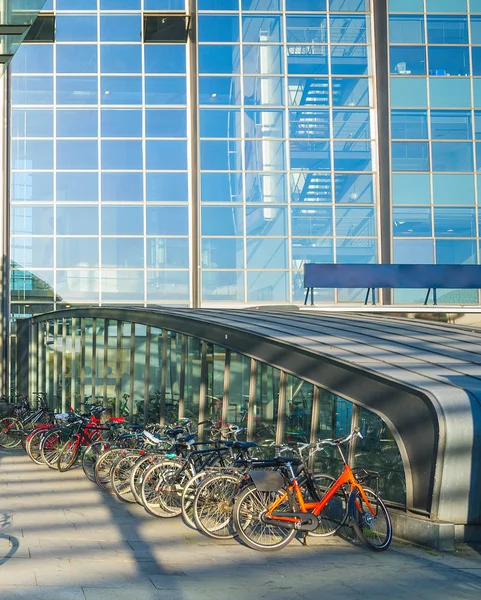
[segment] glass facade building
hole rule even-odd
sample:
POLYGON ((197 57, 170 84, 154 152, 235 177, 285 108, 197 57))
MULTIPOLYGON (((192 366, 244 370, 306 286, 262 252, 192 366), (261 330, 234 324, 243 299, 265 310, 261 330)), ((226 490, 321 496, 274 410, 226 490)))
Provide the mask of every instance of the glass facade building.
MULTIPOLYGON (((304 296, 303 265, 307 262, 344 263, 479 263, 478 168, 481 104, 481 0, 458 0, 274 0, 48 0, 43 14, 56 17, 53 40, 23 44, 11 64, 11 314, 36 314, 72 305, 111 304, 206 306, 301 302, 304 296), (182 21, 189 30, 185 40, 173 38, 164 27, 182 21)), ((317 292, 318 302, 335 303, 364 299, 365 290, 327 289, 317 292)), ((478 291, 443 291, 438 302, 478 303, 478 291)), ((394 302, 423 302, 424 290, 394 292, 394 302)))

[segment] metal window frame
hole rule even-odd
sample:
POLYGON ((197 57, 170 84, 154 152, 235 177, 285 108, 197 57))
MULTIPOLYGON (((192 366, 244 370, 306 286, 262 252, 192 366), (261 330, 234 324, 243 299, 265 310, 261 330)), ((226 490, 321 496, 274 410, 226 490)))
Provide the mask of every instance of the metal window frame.
POLYGON ((142 22, 142 43, 147 44, 187 44, 190 35, 192 18, 188 14, 180 12, 144 12, 142 22), (158 40, 146 39, 147 23, 150 18, 157 18, 183 19, 185 27, 185 38, 181 40, 168 39, 164 40, 158 40))

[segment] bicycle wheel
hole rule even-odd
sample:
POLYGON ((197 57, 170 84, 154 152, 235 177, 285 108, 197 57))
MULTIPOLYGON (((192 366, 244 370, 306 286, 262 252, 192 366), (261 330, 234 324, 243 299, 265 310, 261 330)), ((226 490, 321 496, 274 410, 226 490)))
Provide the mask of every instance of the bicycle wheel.
POLYGON ((52 429, 45 428, 41 428, 36 430, 29 435, 27 439, 26 448, 27 453, 33 462, 40 465, 45 464, 41 452, 41 445, 43 437, 50 433, 52 429))
POLYGON ((20 435, 20 439, 21 445, 24 451, 27 452, 26 448, 27 440, 28 436, 39 427, 37 423, 29 423, 23 427, 22 431, 20 435))
POLYGON ((233 518, 233 514, 234 498, 239 486, 239 477, 231 474, 215 474, 204 480, 199 486, 193 502, 193 509, 195 525, 201 531, 210 537, 217 539, 228 539, 234 537, 236 532, 234 527, 233 518))
POLYGON ((21 421, 13 417, 6 417, 0 420, 0 446, 7 448, 13 448, 19 446, 21 442, 21 436, 19 432, 24 428, 21 421))
POLYGON ((100 440, 100 441, 95 442, 88 446, 82 457, 82 468, 86 476, 90 481, 95 482, 95 466, 98 459, 101 455, 111 447, 111 443, 104 441, 100 440))
POLYGON ((112 493, 113 491, 111 487, 110 480, 111 469, 116 458, 121 454, 123 450, 118 448, 113 449, 109 449, 98 458, 95 467, 95 481, 101 490, 107 493, 112 493))
POLYGON ((154 455, 144 455, 137 460, 132 469, 130 477, 130 485, 132 494, 138 504, 143 505, 141 494, 141 488, 144 476, 147 470, 151 468, 158 458, 154 455))
POLYGON ((76 462, 80 452, 80 438, 73 438, 64 445, 60 451, 59 456, 57 462, 57 467, 60 472, 65 472, 71 468, 76 462))
MULTIPOLYGON (((346 521, 348 514, 348 495, 344 487, 340 487, 329 501, 318 516, 319 526, 308 534, 317 537, 326 537, 334 534, 343 526, 346 521)), ((326 474, 313 474, 312 478, 319 498, 322 498, 336 480, 334 477, 326 474)), ((305 484, 302 489, 305 501, 317 501, 305 484)))
POLYGON ((183 463, 179 461, 166 460, 152 465, 144 474, 141 486, 141 495, 142 504, 147 512, 153 515, 167 518, 169 517, 176 516, 181 513, 173 514, 169 507, 159 500, 159 489, 162 483, 172 482, 172 488, 175 489, 175 484, 172 480, 183 463))
POLYGON ((60 430, 53 430, 41 439, 41 456, 44 463, 51 469, 57 469, 57 461, 64 442, 62 439, 60 430))
MULTIPOLYGON (((286 546, 296 536, 296 530, 265 523, 262 518, 268 508, 282 492, 260 492, 253 484, 244 488, 236 498, 234 503, 233 520, 235 529, 239 537, 251 548, 261 551, 271 551, 278 550, 286 546)), ((286 499, 275 511, 294 511, 294 507, 286 499)))
POLYGON ((351 493, 349 499, 349 512, 351 523, 359 539, 370 548, 375 551, 382 551, 388 548, 392 539, 392 524, 390 516, 382 500, 374 491, 369 488, 363 488, 367 499, 368 503, 363 499, 359 489, 354 489, 351 493))
POLYGON ((183 519, 186 525, 196 530, 196 525, 194 519, 194 514, 193 507, 195 496, 201 482, 207 477, 207 471, 202 471, 189 479, 183 491, 181 501, 183 519))
POLYGON ((119 456, 114 462, 111 471, 111 485, 114 492, 119 500, 130 503, 135 503, 136 501, 131 491, 130 480, 130 476, 132 468, 138 458, 138 453, 130 453, 128 454, 119 456))

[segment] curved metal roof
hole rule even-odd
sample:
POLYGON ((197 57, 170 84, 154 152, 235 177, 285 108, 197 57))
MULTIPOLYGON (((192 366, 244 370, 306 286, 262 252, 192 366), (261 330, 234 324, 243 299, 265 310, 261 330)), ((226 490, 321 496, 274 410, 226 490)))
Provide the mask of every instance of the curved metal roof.
POLYGON ((72 309, 35 317, 33 321, 74 316, 96 317, 138 322, 169 329, 204 339, 258 359, 326 388, 377 413, 388 423, 398 443, 406 470, 408 508, 451 522, 466 523, 481 520, 481 478, 473 464, 473 456, 481 454, 481 332, 466 327, 393 317, 350 313, 335 313, 291 310, 191 309, 160 307, 147 308, 109 306, 72 309))

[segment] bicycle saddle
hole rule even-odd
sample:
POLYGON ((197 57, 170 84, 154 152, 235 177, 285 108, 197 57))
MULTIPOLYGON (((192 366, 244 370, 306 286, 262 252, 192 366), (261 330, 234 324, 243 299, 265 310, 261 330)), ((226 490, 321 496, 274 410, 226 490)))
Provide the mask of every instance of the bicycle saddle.
POLYGON ((173 437, 185 432, 184 428, 175 428, 173 429, 167 429, 165 432, 168 436, 173 437))
POLYGON ((181 442, 189 442, 193 440, 197 437, 197 434, 190 434, 181 437, 176 441, 181 442))
POLYGON ((256 447, 258 445, 254 442, 235 441, 231 444, 234 448, 243 449, 247 450, 248 449, 256 447))
POLYGON ((150 442, 157 445, 161 443, 163 441, 162 440, 158 438, 148 431, 146 430, 143 431, 143 436, 150 442))
POLYGON ((302 460, 300 458, 294 457, 289 457, 279 456, 274 459, 273 459, 276 463, 280 465, 284 465, 289 463, 294 466, 296 466, 302 464, 302 460))

